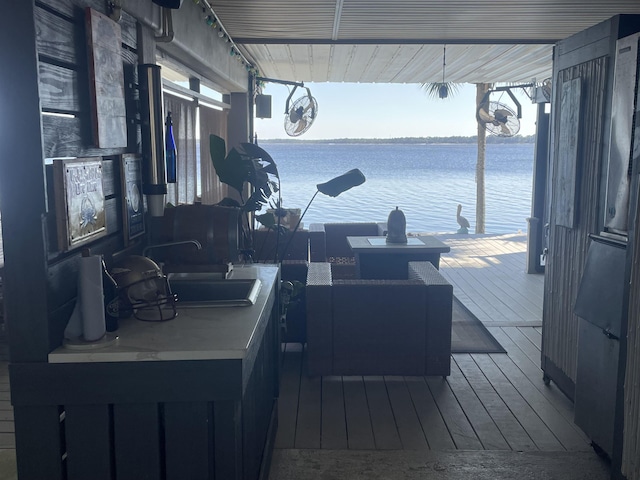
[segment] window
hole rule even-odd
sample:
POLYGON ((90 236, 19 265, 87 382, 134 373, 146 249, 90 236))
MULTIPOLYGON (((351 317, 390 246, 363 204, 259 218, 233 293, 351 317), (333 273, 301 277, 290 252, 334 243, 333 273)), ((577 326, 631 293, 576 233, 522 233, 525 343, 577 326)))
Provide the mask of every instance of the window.
POLYGON ((204 84, 200 86, 200 93, 188 89, 189 79, 184 75, 162 64, 164 109, 165 113, 171 112, 177 153, 177 183, 168 185, 167 201, 175 205, 193 203, 199 200, 204 204, 215 204, 227 195, 227 186, 220 183, 210 160, 208 135, 214 134, 226 139, 227 129, 227 114, 221 102, 222 94, 204 84))

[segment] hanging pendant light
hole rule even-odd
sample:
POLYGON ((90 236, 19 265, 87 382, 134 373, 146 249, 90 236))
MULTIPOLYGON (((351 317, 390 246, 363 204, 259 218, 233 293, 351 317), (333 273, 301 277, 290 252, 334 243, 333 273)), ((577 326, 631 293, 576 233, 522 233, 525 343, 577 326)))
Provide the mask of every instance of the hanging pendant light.
POLYGON ((443 56, 443 78, 442 83, 439 88, 438 94, 440 99, 443 99, 448 97, 448 91, 449 89, 447 84, 445 81, 446 58, 446 45, 444 45, 443 56))

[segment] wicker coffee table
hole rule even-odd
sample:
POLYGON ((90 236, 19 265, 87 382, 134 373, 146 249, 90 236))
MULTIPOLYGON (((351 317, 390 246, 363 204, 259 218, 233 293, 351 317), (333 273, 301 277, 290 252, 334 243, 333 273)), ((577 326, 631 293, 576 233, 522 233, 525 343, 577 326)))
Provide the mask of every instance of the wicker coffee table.
POLYGON ((450 251, 450 247, 433 236, 409 237, 407 244, 386 244, 386 236, 375 237, 347 236, 347 242, 355 254, 358 279, 400 279, 407 278, 408 261, 429 261, 437 268, 439 268, 440 255, 450 251))

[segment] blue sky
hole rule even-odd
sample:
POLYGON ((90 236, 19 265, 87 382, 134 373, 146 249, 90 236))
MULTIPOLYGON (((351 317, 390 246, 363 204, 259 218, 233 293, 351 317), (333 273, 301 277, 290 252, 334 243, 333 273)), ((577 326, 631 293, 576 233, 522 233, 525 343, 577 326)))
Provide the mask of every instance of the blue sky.
MULTIPOLYGON (((430 98, 417 84, 368 84, 346 83, 306 83, 318 104, 318 116, 309 130, 298 138, 304 140, 346 138, 383 138, 457 136, 474 136, 477 131, 475 116, 475 85, 465 84, 455 95, 443 100, 430 98)), ((259 139, 274 139, 289 138, 284 130, 284 110, 290 87, 281 84, 267 83, 263 93, 272 96, 272 119, 255 119, 255 130, 259 139)), ((514 94, 522 106, 521 135, 531 135, 535 133, 536 108, 521 89, 515 89, 514 94)), ((305 94, 306 90, 298 88, 291 101, 305 94)), ((506 92, 502 100, 508 104, 512 104, 506 92)))

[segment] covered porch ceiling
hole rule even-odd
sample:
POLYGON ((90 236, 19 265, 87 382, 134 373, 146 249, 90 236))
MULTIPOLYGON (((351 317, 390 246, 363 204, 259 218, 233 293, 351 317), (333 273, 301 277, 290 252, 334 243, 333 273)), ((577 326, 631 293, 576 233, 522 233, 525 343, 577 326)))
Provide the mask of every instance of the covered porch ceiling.
POLYGON ((304 0, 211 0, 211 5, 224 27, 247 58, 259 68, 260 75, 277 79, 313 82, 418 83, 443 81, 443 53, 446 44, 446 60, 445 81, 459 83, 529 82, 533 79, 541 81, 551 75, 553 43, 618 14, 640 14, 640 0, 304 0))

